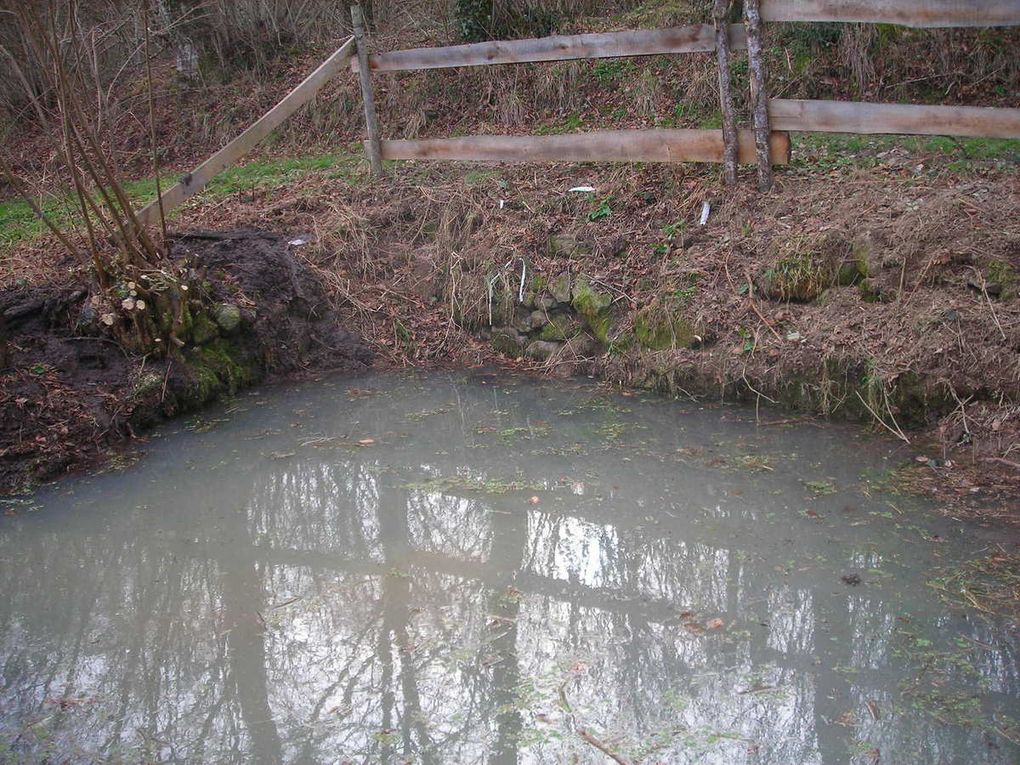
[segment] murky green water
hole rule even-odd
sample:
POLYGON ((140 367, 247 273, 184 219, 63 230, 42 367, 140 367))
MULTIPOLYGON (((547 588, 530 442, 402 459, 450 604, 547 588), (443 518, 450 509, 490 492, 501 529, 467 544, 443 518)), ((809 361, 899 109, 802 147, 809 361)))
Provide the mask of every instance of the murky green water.
POLYGON ((753 412, 607 394, 585 386, 439 374, 341 379, 263 392, 158 435, 142 461, 120 472, 65 483, 0 521, 0 747, 8 761, 228 763, 520 763, 611 762, 605 751, 631 763, 919 763, 1016 763, 1020 690, 1015 626, 943 603, 927 582, 933 571, 984 554, 996 540, 983 531, 927 515, 915 500, 874 491, 873 482, 904 457, 894 446, 848 428, 804 424, 756 426, 753 412))

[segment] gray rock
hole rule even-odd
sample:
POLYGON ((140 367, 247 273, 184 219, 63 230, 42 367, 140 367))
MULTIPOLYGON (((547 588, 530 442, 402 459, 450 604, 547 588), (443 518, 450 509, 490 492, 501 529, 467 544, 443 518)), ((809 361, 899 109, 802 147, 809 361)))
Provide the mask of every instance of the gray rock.
POLYGON ((554 280, 549 287, 549 291, 553 299, 559 303, 570 303, 571 299, 572 280, 569 272, 564 272, 554 280))
POLYGON ((492 335, 492 345, 495 350, 501 353, 511 356, 516 357, 520 355, 524 348, 526 338, 514 329, 507 327, 501 327, 493 330, 492 335))
POLYGON ((585 254, 590 252, 590 248, 585 244, 579 241, 574 234, 552 234, 548 241, 548 254, 553 257, 564 257, 568 258, 576 254, 585 254))
POLYGON ((528 343, 525 353, 528 357, 540 361, 546 360, 560 349, 561 344, 549 341, 536 340, 528 343))

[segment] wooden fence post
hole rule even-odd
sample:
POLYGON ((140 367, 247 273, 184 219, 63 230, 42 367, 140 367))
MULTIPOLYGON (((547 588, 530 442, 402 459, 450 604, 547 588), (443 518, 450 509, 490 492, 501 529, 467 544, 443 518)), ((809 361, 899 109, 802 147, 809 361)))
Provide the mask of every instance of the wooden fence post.
POLYGON ((380 177, 383 172, 380 144, 380 134, 378 121, 375 109, 373 92, 371 85, 364 17, 361 5, 353 5, 351 9, 354 36, 356 42, 359 67, 359 77, 362 91, 367 133, 366 150, 371 167, 371 172, 374 177, 380 177))
POLYGON ((713 12, 717 58, 719 93, 723 124, 722 125, 724 148, 724 183, 729 186, 735 185, 737 180, 737 141, 736 122, 731 85, 730 66, 729 26, 727 19, 730 0, 715 0, 713 12))
POLYGON ((753 124, 757 154, 759 185, 760 191, 768 191, 772 185, 772 171, 769 150, 769 137, 770 133, 762 38, 762 22, 759 4, 759 0, 745 0, 744 7, 747 42, 751 80, 750 85, 753 113, 753 124))

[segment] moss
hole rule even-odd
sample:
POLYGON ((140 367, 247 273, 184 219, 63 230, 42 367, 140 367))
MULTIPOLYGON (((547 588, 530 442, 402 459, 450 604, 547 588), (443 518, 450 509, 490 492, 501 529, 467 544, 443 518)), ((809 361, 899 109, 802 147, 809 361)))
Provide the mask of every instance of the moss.
POLYGON ((556 315, 551 317, 549 323, 542 327, 540 331, 536 336, 537 340, 546 341, 561 342, 577 336, 583 331, 583 326, 575 318, 565 315, 556 315))
POLYGON ((191 326, 191 338, 193 343, 197 345, 203 345, 218 337, 219 331, 215 322, 204 313, 201 313, 193 318, 191 326))
POLYGON ((852 286, 868 276, 867 254, 842 235, 830 232, 814 239, 800 238, 781 243, 777 248, 777 258, 772 266, 765 271, 758 280, 758 287, 767 298, 787 302, 811 302, 818 299, 831 286, 852 286))
POLYGON ((608 337, 612 322, 609 313, 609 309, 612 303, 611 295, 595 290, 587 279, 580 278, 573 288, 571 304, 574 309, 584 320, 594 337, 604 344, 608 342, 608 337))
POLYGON ((257 382, 262 376, 261 366, 257 358, 240 343, 223 338, 217 338, 206 345, 188 350, 185 354, 184 360, 191 379, 191 386, 183 393, 181 403, 186 408, 193 408, 208 402, 224 393, 232 395, 242 388, 257 382))
POLYGON ((681 315, 668 312, 659 307, 654 306, 639 313, 634 322, 634 335, 637 342, 643 347, 650 350, 661 350, 692 347, 697 341, 696 334, 687 320, 681 315))
POLYGON ((1017 274, 1016 270, 1012 264, 1004 260, 995 259, 991 261, 988 266, 988 283, 999 288, 1001 299, 1010 299, 1016 296, 1017 292, 1017 274))

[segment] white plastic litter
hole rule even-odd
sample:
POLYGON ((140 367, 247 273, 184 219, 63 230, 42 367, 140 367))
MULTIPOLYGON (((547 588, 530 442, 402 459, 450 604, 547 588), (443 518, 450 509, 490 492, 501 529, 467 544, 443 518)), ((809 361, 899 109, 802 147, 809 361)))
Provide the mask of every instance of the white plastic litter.
POLYGON ((707 224, 710 215, 711 209, 710 203, 708 201, 704 201, 703 204, 700 218, 699 225, 703 226, 707 224))
POLYGON ((310 241, 306 238, 299 237, 289 241, 288 245, 295 247, 305 245, 310 241))
POLYGON ((570 189, 569 188, 569 192, 576 193, 591 193, 596 190, 593 186, 577 186, 570 189))

